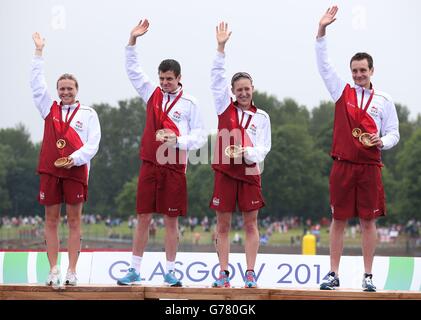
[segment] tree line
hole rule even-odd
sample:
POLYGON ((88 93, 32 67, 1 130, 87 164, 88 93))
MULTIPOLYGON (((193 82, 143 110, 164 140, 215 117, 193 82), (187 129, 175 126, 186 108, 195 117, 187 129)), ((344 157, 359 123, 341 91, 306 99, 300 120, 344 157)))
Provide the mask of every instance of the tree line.
MULTIPOLYGON (((276 97, 260 92, 254 92, 254 103, 265 110, 271 117, 272 141, 272 148, 264 163, 262 176, 263 194, 267 205, 260 212, 260 216, 270 216, 277 218, 288 216, 299 216, 316 220, 330 215, 329 200, 329 174, 332 163, 329 153, 331 147, 334 106, 333 102, 322 102, 310 111, 306 107, 289 98, 279 101, 276 97)), ((91 214, 99 214, 103 216, 126 217, 135 214, 135 203, 139 165, 139 143, 146 119, 145 104, 138 98, 118 102, 118 107, 107 104, 98 104, 93 106, 97 112, 101 123, 102 137, 98 153, 92 162, 89 183, 89 196, 84 212, 91 214)), ((396 104, 400 125, 401 140, 394 149, 383 151, 383 180, 385 188, 388 222, 404 222, 410 219, 421 219, 421 116, 419 114, 415 120, 410 120, 408 107, 396 104)), ((14 128, 0 129, 0 216, 42 215, 44 210, 36 201, 39 185, 39 180, 36 174, 40 143, 33 143, 27 129, 20 124, 14 128)), ((196 156, 201 153, 208 157, 207 163, 189 164, 187 171, 189 202, 188 214, 200 217, 214 214, 208 207, 213 189, 213 172, 210 166, 213 143, 209 143, 199 151, 195 151, 196 156)), ((209 142, 215 137, 209 136, 209 142)))

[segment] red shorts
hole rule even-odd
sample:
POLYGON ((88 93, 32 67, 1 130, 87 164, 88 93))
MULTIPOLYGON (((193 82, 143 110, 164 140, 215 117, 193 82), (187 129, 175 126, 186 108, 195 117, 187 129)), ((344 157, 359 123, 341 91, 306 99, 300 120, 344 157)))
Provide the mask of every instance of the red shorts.
POLYGON ((334 160, 330 176, 330 201, 333 218, 340 220, 345 220, 356 216, 367 220, 376 218, 385 215, 385 207, 384 190, 381 175, 381 167, 374 165, 356 164, 345 161, 334 160))
POLYGON ((71 179, 66 179, 60 178, 47 174, 40 174, 40 187, 38 196, 38 200, 40 204, 49 206, 50 205, 65 203, 68 204, 75 204, 87 201, 88 187, 82 183, 71 179))
POLYGON ((144 161, 141 166, 138 179, 137 202, 137 214, 150 213, 161 213, 170 216, 185 216, 187 212, 187 190, 186 175, 164 167, 156 165, 150 162, 144 161))
POLYGON ((229 176, 218 171, 215 171, 214 180, 214 192, 209 207, 219 212, 235 212, 238 202, 238 207, 241 212, 248 212, 260 209, 265 205, 261 190, 261 186, 259 186, 229 177, 229 176))

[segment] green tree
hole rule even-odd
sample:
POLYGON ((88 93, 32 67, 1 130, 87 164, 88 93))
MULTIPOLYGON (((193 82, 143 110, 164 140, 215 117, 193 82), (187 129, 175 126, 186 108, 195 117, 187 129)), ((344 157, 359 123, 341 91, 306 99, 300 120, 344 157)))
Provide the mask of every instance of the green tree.
POLYGON ((7 167, 9 167, 8 162, 8 156, 11 152, 10 147, 5 145, 0 144, 0 217, 2 212, 8 212, 11 208, 11 203, 9 197, 8 189, 6 181, 7 175, 7 167))
POLYGON ((2 213, 15 216, 22 215, 28 215, 41 214, 42 208, 37 201, 37 194, 39 186, 39 182, 38 177, 35 173, 35 169, 37 164, 39 149, 31 142, 29 134, 23 125, 19 125, 15 128, 0 129, 0 144, 7 147, 6 176, 6 184, 8 192, 10 204, 10 208, 2 213))
POLYGON ((269 114, 271 121, 272 130, 278 126, 283 124, 292 123, 306 127, 309 125, 310 115, 308 111, 305 106, 298 105, 296 101, 290 98, 286 98, 281 102, 276 99, 276 97, 257 91, 253 95, 254 104, 265 111, 269 114))
POLYGON ((272 132, 272 149, 267 158, 262 176, 263 192, 267 205, 262 211, 265 214, 279 217, 300 215, 298 216, 313 218, 320 218, 328 213, 328 182, 327 177, 323 175, 323 169, 330 158, 321 151, 314 148, 314 143, 311 137, 306 130, 301 126, 292 124, 288 124, 279 127, 272 132))
POLYGON ((145 105, 139 98, 135 98, 128 101, 120 101, 117 108, 104 104, 94 106, 100 119, 102 135, 98 153, 94 158, 92 162, 89 185, 89 199, 86 206, 85 211, 94 212, 103 215, 112 215, 117 214, 116 196, 121 192, 125 183, 132 180, 138 173, 140 163, 139 156, 139 146, 140 138, 144 128, 146 116, 145 105))
POLYGON ((410 112, 408 108, 396 102, 396 108, 398 116, 399 121, 399 125, 400 141, 396 146, 389 150, 385 150, 382 154, 382 160, 385 166, 389 167, 389 170, 393 177, 397 174, 395 171, 397 167, 397 155, 403 150, 405 143, 409 140, 413 133, 415 129, 415 125, 409 121, 409 116, 410 112))
POLYGON ((399 220, 403 221, 414 218, 420 220, 421 218, 421 211, 418 209, 421 208, 421 162, 418 160, 421 159, 421 128, 418 128, 404 145, 402 149, 398 154, 397 172, 399 172, 399 179, 397 191, 399 200, 396 204, 399 220))
POLYGON ((200 217, 207 215, 211 215, 214 211, 209 208, 209 204, 213 193, 214 172, 210 165, 202 164, 192 166, 190 164, 187 170, 188 201, 188 214, 200 217))
POLYGON ((399 182, 395 178, 387 167, 382 167, 382 179, 384 187, 386 205, 387 219, 388 222, 394 222, 396 223, 400 221, 399 212, 399 182))
POLYGON ((126 218, 132 215, 136 215, 136 200, 138 180, 138 176, 134 176, 132 179, 124 184, 122 189, 115 199, 115 202, 117 206, 117 212, 115 216, 126 218))
POLYGON ((334 102, 321 102, 320 105, 312 110, 312 116, 310 122, 309 131, 313 138, 315 142, 315 147, 322 150, 325 154, 330 154, 332 142, 333 129, 334 113, 334 102))

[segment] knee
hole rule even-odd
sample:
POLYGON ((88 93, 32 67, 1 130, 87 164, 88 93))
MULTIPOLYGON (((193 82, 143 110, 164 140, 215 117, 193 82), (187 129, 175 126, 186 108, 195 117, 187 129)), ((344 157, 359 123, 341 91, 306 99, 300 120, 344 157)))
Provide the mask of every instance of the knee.
POLYGON ((339 231, 343 231, 345 228, 347 224, 347 220, 342 220, 334 219, 331 224, 331 229, 339 231))
POLYGON ((360 221, 361 231, 364 232, 371 231, 376 229, 375 225, 375 221, 373 220, 362 220, 360 221))
POLYGON ((46 217, 45 222, 45 227, 51 229, 57 228, 59 223, 59 217, 46 217))
POLYGON ((217 228, 218 234, 228 234, 230 230, 230 223, 222 222, 218 222, 217 228))
POLYGON ((137 226, 140 227, 149 227, 150 224, 152 219, 152 214, 138 214, 138 222, 137 226))
POLYGON ((172 231, 176 232, 178 229, 178 218, 176 217, 172 218, 168 217, 166 217, 165 222, 165 226, 166 230, 172 231))
POLYGON ((246 234, 252 234, 256 233, 258 229, 257 226, 257 222, 255 221, 249 221, 251 222, 246 222, 244 225, 244 230, 246 234))
POLYGON ((76 229, 80 229, 80 223, 81 223, 80 219, 76 217, 71 217, 73 218, 68 218, 67 223, 68 223, 69 229, 75 230, 76 229))

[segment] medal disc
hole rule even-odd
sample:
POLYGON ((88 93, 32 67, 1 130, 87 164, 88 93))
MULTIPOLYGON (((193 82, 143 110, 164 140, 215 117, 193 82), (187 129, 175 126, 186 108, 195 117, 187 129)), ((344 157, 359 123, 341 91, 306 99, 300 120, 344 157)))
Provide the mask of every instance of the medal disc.
POLYGON ((236 158, 241 157, 242 153, 242 147, 234 145, 230 145, 225 148, 225 155, 230 158, 236 158))
POLYGON ((371 147, 375 145, 371 142, 370 138, 370 134, 368 133, 364 133, 359 136, 359 140, 364 146, 368 148, 369 147, 371 147))
POLYGON ((69 161, 67 157, 60 157, 62 158, 58 158, 54 163, 54 165, 58 168, 59 168, 63 167, 69 163, 69 161))
POLYGON ((66 141, 63 139, 58 139, 56 143, 57 148, 59 149, 63 149, 66 145, 66 141))
POLYGON ((352 134, 355 138, 359 138, 362 133, 362 130, 359 128, 355 128, 352 130, 352 134))

